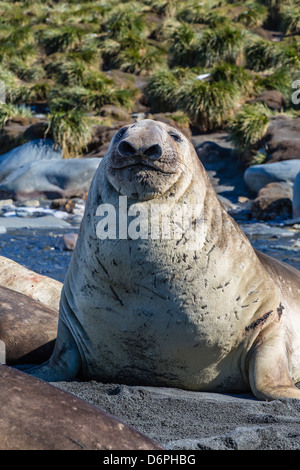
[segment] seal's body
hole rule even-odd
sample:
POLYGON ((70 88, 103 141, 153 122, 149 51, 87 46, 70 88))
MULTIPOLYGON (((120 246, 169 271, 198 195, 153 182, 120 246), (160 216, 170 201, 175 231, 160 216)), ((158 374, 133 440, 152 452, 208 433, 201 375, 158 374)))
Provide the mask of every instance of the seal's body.
MULTIPOLYGON (((62 292, 57 340, 52 358, 42 366, 30 369, 29 373, 49 381, 70 380, 77 376, 104 381, 179 387, 191 390, 234 392, 252 391, 260 399, 283 397, 300 398, 300 392, 294 385, 300 378, 300 272, 254 251, 246 236, 225 210, 219 201, 207 175, 192 146, 183 135, 166 124, 145 120, 123 128, 114 138, 92 182, 77 243, 62 292), (181 237, 119 237, 102 240, 97 231, 99 220, 99 207, 119 209, 120 196, 127 198, 127 204, 149 214, 154 204, 164 204, 164 214, 168 216, 176 207, 195 208, 192 223, 183 232, 181 237), (191 237, 192 227, 196 234, 196 239, 191 237)), ((123 222, 118 218, 115 233, 120 234, 123 222)))
POLYGON ((96 407, 58 388, 7 366, 1 365, 0 370, 0 394, 1 408, 0 431, 0 450, 116 450, 162 450, 160 446, 130 426, 96 407))

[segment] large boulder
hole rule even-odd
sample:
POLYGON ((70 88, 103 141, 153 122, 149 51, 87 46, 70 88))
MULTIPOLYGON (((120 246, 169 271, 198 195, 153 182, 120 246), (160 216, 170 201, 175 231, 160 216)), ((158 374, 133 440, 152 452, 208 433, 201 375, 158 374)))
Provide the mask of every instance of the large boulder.
POLYGON ((0 133, 0 154, 6 153, 10 150, 23 144, 29 140, 36 138, 36 137, 25 135, 27 130, 32 126, 38 123, 41 119, 34 117, 27 118, 15 117, 7 121, 4 126, 0 133))
POLYGON ((299 172, 296 177, 294 182, 293 191, 293 200, 292 204, 293 208, 293 216, 296 220, 296 218, 300 218, 300 172, 299 172))
POLYGON ((45 197, 48 199, 52 199, 64 197, 81 196, 85 194, 89 189, 92 178, 102 159, 94 158, 86 159, 65 159, 53 161, 49 160, 34 161, 25 165, 9 174, 0 184, 0 198, 4 199, 8 196, 18 200, 27 200, 31 198, 38 198, 45 197))
POLYGON ((285 218, 291 217, 292 213, 292 205, 293 189, 292 184, 279 182, 269 183, 269 184, 261 189, 260 190, 257 197, 252 204, 252 216, 256 219, 265 221, 274 219, 278 217, 285 218))
POLYGON ((279 111, 279 112, 285 109, 287 103, 282 93, 276 90, 265 90, 254 98, 248 101, 251 103, 261 103, 268 107, 270 109, 274 111, 279 111))
POLYGON ((247 168, 244 174, 244 179, 248 187, 252 192, 256 193, 262 188, 268 184, 274 182, 287 182, 294 183, 295 177, 300 171, 300 159, 293 159, 295 160, 282 161, 274 163, 269 163, 257 165, 247 168))
POLYGON ((283 115, 272 119, 269 126, 266 134, 263 139, 263 142, 267 149, 267 152, 270 157, 269 163, 286 160, 300 159, 300 116, 293 119, 288 118, 283 115))
POLYGON ((62 159, 62 153, 61 149, 55 146, 54 142, 50 139, 35 139, 11 150, 11 151, 0 156, 0 181, 2 181, 12 172, 29 163, 44 160, 55 160, 62 159))

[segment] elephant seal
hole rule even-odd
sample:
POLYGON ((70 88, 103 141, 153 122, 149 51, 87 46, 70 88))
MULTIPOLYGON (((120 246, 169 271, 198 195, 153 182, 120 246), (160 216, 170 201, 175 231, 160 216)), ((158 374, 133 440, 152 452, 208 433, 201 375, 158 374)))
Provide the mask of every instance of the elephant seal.
POLYGON ((163 448, 130 426, 92 405, 74 396, 40 380, 6 366, 0 366, 0 399, 1 403, 0 420, 0 450, 159 450, 163 448))
POLYGON ((28 368, 28 372, 47 381, 71 380, 76 377, 111 382, 174 387, 197 391, 242 393, 251 391, 259 399, 300 398, 300 392, 294 384, 300 380, 300 273, 294 269, 256 252, 243 232, 222 206, 192 145, 178 130, 157 121, 144 120, 124 127, 115 135, 92 181, 76 247, 73 254, 62 292, 57 339, 53 355, 44 365, 28 368), (173 236, 164 237, 153 221, 162 207, 165 217, 181 209, 195 208, 190 225, 181 224, 182 234, 178 239, 173 226, 173 236), (145 229, 147 217, 139 219, 143 236, 137 237, 136 220, 126 219, 119 207, 127 201, 128 214, 151 214, 154 235, 145 229), (103 225, 107 226, 107 239, 103 234, 103 225), (113 211, 118 217, 113 225, 113 211))
POLYGON ((58 311, 60 298, 61 295, 62 283, 54 279, 41 275, 22 266, 13 260, 0 256, 0 286, 2 286, 21 293, 41 302, 43 304, 58 311))
POLYGON ((58 322, 58 311, 44 305, 40 302, 25 295, 2 286, 0 286, 0 339, 5 348, 5 363, 11 365, 32 363, 35 364, 41 364, 47 360, 51 355, 53 351, 56 338, 58 322))

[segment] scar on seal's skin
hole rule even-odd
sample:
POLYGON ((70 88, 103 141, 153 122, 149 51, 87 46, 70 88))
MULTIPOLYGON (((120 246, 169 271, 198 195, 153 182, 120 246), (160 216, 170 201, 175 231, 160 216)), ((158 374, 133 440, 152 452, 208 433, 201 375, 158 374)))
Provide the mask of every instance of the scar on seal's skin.
MULTIPOLYGON (((251 330, 254 330, 259 324, 264 323, 271 314, 272 314, 273 310, 270 310, 261 317, 256 320, 250 324, 251 325, 245 327, 245 331, 247 332, 251 330)), ((279 310, 278 308, 277 311, 279 310)))
POLYGON ((278 319, 280 320, 281 317, 283 313, 284 308, 282 304, 280 303, 279 307, 277 309, 278 319))

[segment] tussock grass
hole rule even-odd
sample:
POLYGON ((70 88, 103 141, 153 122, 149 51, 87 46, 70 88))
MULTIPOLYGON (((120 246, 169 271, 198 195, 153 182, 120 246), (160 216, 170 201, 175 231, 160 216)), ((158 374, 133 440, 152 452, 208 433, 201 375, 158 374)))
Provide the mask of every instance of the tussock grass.
POLYGON ((269 108, 268 108, 261 103, 256 103, 254 104, 245 104, 239 111, 230 121, 228 127, 230 139, 242 155, 245 160, 249 159, 249 154, 254 147, 260 142, 267 130, 272 113, 269 108))
POLYGON ((262 91, 276 89, 283 93, 288 103, 288 112, 292 107, 289 99, 292 81, 299 78, 300 62, 299 22, 300 0, 247 0, 245 4, 231 0, 104 0, 60 0, 48 2, 26 0, 18 2, 0 1, 0 78, 5 84, 7 105, 31 104, 42 101, 51 111, 49 117, 57 139, 65 145, 66 155, 83 151, 85 139, 78 138, 78 148, 73 147, 77 130, 86 131, 86 114, 96 116, 101 107, 108 104, 118 105, 131 112, 138 96, 144 95, 143 105, 147 100, 152 112, 178 113, 203 132, 226 127, 235 109, 239 109, 239 122, 231 123, 232 135, 241 128, 241 148, 247 148, 247 131, 254 136, 267 117, 261 108, 243 108, 246 101, 262 91), (107 72, 113 69, 133 75, 136 86, 120 79, 109 79, 107 72), (269 41, 271 29, 282 33, 279 41, 269 41), (199 80, 196 76, 210 74, 205 80, 199 80), (140 86, 146 76, 147 85, 145 90, 140 86), (242 130, 243 119, 246 126, 242 130))
POLYGON ((8 120, 15 118, 29 118, 33 116, 31 109, 25 106, 18 106, 11 104, 0 104, 0 129, 3 129, 8 120))
POLYGON ((202 132, 211 131, 223 127, 234 111, 238 103, 239 93, 238 89, 233 84, 223 80, 217 81, 204 81, 195 79, 186 82, 179 88, 177 100, 179 109, 186 113, 193 125, 198 127, 202 132))
POLYGON ((56 144, 61 147, 63 154, 63 158, 79 157, 82 151, 86 148, 92 137, 93 120, 82 112, 76 109, 65 111, 52 111, 49 115, 49 128, 48 132, 50 132, 56 144))

